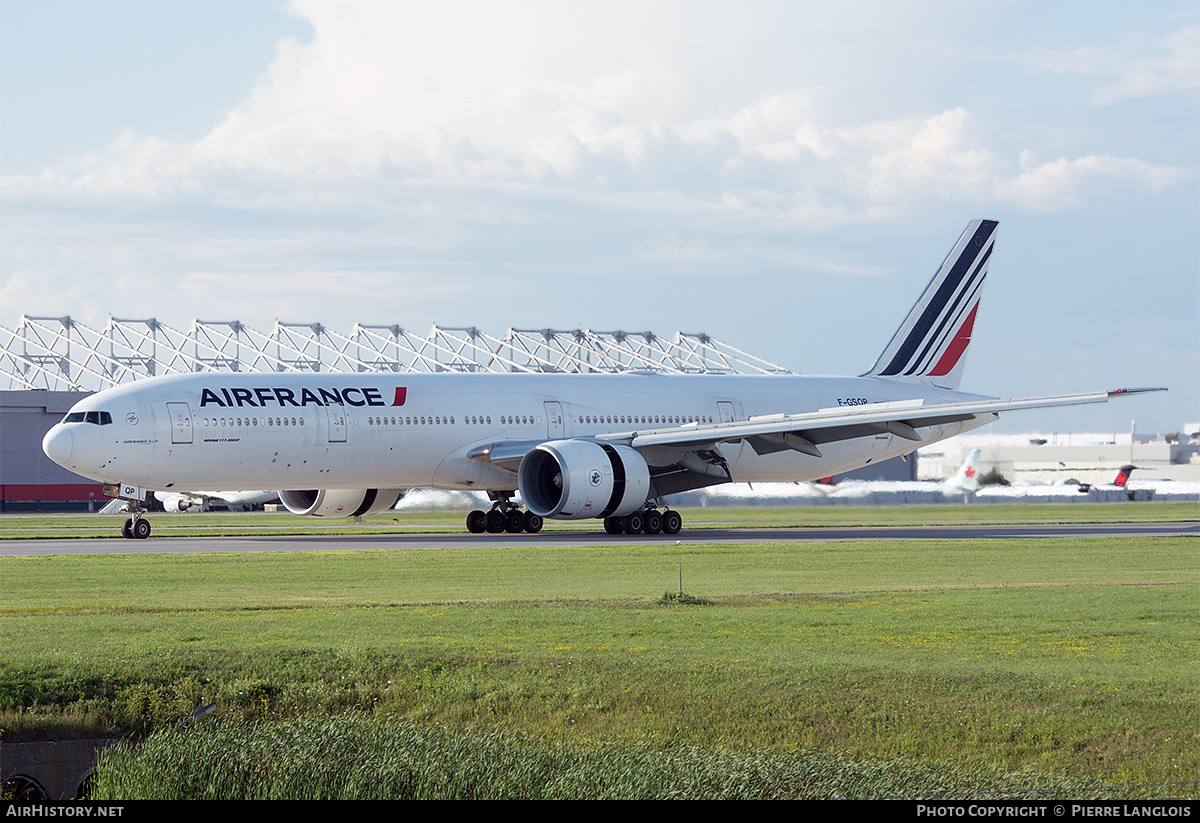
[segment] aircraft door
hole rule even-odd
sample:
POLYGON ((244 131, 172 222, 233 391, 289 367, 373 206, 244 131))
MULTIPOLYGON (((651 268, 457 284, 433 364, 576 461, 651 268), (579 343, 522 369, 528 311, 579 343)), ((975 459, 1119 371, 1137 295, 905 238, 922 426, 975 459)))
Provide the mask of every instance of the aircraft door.
POLYGON ((565 437, 565 424, 560 403, 556 401, 545 401, 544 406, 547 417, 547 434, 550 439, 560 439, 565 437))
POLYGON ((171 444, 193 444, 193 432, 191 424, 192 419, 189 404, 185 402, 170 402, 166 404, 171 427, 171 444))
POLYGON ((331 403, 325 407, 327 412, 328 432, 328 441, 331 443, 342 443, 346 442, 347 419, 344 406, 331 403))
POLYGON ((733 403, 729 401, 718 401, 718 414, 717 423, 728 423, 735 422, 736 418, 733 403))

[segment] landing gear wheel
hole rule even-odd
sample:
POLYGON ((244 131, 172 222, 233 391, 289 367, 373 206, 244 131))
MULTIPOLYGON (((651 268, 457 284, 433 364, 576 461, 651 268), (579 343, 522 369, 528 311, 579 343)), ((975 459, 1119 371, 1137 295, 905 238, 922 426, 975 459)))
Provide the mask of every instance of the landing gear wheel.
POLYGON ((521 511, 511 510, 505 514, 505 531, 512 534, 520 533, 524 528, 524 519, 521 511))
POLYGON ((526 511, 523 516, 523 525, 524 531, 531 534, 540 532, 543 526, 544 522, 542 517, 530 511, 526 511))
POLYGON ((133 539, 133 521, 131 517, 125 521, 122 526, 122 536, 127 539, 133 539))
POLYGON ((494 509, 485 514, 485 519, 486 529, 488 533, 497 534, 503 532, 505 528, 506 522, 505 514, 498 509, 494 509))
POLYGON ((149 537, 152 529, 151 524, 148 520, 140 518, 133 522, 132 529, 132 534, 135 539, 145 539, 149 537))
POLYGON ((623 533, 623 519, 618 517, 609 517, 604 519, 604 527, 607 534, 614 535, 623 533))
POLYGON ((492 509, 485 517, 484 521, 487 526, 488 534, 498 534, 504 530, 504 512, 497 509, 492 509))
POLYGON ((679 533, 682 527, 682 519, 680 514, 672 510, 666 510, 662 516, 662 529, 663 533, 671 535, 679 533))
POLYGON ((644 515, 644 533, 649 534, 659 534, 663 529, 663 517, 657 510, 647 510, 644 515))
POLYGON ((466 521, 466 525, 469 531, 474 534, 482 534, 486 529, 486 513, 480 510, 473 510, 468 515, 466 521))
POLYGON ((635 512, 625 516, 623 525, 625 533, 632 535, 642 533, 644 528, 644 520, 643 515, 639 512, 635 512))

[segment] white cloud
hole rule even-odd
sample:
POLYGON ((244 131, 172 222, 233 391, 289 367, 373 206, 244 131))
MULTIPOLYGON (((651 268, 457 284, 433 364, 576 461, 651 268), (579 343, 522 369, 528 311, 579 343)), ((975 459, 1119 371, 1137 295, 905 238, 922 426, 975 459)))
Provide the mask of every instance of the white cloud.
POLYGON ((1033 211, 1057 211, 1084 206, 1087 197, 1096 195, 1097 188, 1114 181, 1125 188, 1160 191, 1195 178, 1194 173, 1188 170, 1164 166, 1157 166, 1138 159, 1090 155, 1072 160, 1063 158, 1039 164, 1032 152, 1027 151, 1022 154, 1020 175, 997 183, 996 194, 1000 199, 1009 200, 1033 211))
MULTIPOLYGON (((312 42, 282 39, 272 64, 237 108, 200 141, 185 145, 125 132, 103 150, 52 171, 0 181, 0 192, 12 199, 84 201, 127 198, 213 204, 220 208, 370 215, 412 209, 413 183, 461 192, 515 185, 578 204, 600 197, 643 209, 652 193, 654 207, 686 214, 701 208, 828 225, 879 218, 927 201, 987 202, 996 198, 1034 210, 1079 208, 1097 187, 1140 186, 1157 190, 1188 178, 1184 171, 1132 157, 1075 157, 1033 168, 1002 155, 969 106, 932 107, 915 97, 903 116, 856 119, 835 90, 871 82, 869 66, 827 76, 779 68, 804 57, 791 51, 799 34, 825 30, 835 43, 849 36, 844 15, 769 5, 752 25, 723 5, 705 14, 683 14, 676 4, 619 6, 605 12, 545 4, 407 4, 297 0, 294 9, 314 26, 312 42)), ((1187 84, 1179 71, 1196 39, 1185 30, 1159 44, 1160 55, 1125 59, 1121 89, 1187 84)), ((1041 58, 1066 70, 1092 70, 1099 57, 1080 52, 1041 58)), ((873 6, 877 24, 908 21, 873 6)), ((451 196, 423 201, 447 209, 451 196)))
MULTIPOLYGON (((98 83, 97 110, 155 109, 156 118, 130 120, 70 142, 92 153, 0 179, 0 325, 28 314, 68 314, 101 328, 108 313, 184 325, 192 318, 240 319, 261 329, 277 318, 347 329, 354 322, 476 324, 496 332, 508 324, 704 330, 795 368, 858 368, 877 353, 876 329, 910 306, 909 275, 922 279, 965 220, 980 214, 1005 220, 1004 262, 988 305, 1035 283, 1066 282, 1052 263, 1063 237, 1085 230, 1093 239, 1072 249, 1071 264, 1097 271, 1153 255, 1157 293, 1185 293, 1195 269, 1194 135, 1195 29, 1168 35, 1139 8, 1105 17, 1083 6, 1038 14, 1053 25, 1036 26, 1020 13, 989 15, 983 40, 978 6, 943 0, 831 4, 768 0, 756 3, 615 0, 603 4, 296 0, 295 13, 311 23, 312 37, 280 38, 266 72, 221 80, 231 92, 210 108, 177 94, 190 127, 174 128, 167 97, 142 98, 136 81, 98 83), (1032 53, 1047 71, 1013 72, 1001 55, 1032 53), (838 346, 797 346, 797 330, 805 340, 838 340, 838 346), (1138 106, 1079 104, 1138 97, 1138 106)), ((1005 346, 1044 346, 1051 335, 1022 307, 990 316, 1014 325, 1005 346)), ((1106 299, 1099 293, 1088 307, 1073 298, 1052 301, 1064 328, 1091 328, 1106 299)), ((45 76, 21 75, 21 86, 52 109, 65 101, 45 76)), ((63 47, 64 78, 90 70, 63 47)), ((223 49, 220 39, 195 43, 193 53, 223 49)), ((30 119, 29 131, 56 129, 54 120, 30 119)), ((1194 395, 1172 390, 1169 401, 1194 406, 1194 395)))
POLYGON ((1129 36, 1120 44, 1063 51, 1042 51, 1026 56, 1029 61, 1050 71, 1087 76, 1115 76, 1115 82, 1097 87, 1094 96, 1095 103, 1110 104, 1128 99, 1180 94, 1193 95, 1200 86, 1200 25, 1181 28, 1161 38, 1153 39, 1143 35, 1129 36))
MULTIPOLYGON (((64 283, 62 277, 46 270, 21 270, 13 273, 0 283, 0 306, 14 307, 31 316, 58 317, 70 315, 79 318, 86 318, 94 322, 106 317, 98 301, 89 298, 88 290, 83 283, 64 283)), ((15 330, 17 317, 9 320, 15 330)))

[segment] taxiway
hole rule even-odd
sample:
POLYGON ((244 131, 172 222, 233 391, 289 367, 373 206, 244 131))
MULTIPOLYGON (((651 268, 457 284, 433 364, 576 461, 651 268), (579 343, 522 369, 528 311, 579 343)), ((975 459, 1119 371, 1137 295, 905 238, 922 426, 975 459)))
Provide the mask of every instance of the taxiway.
POLYGON ((539 546, 578 548, 601 545, 690 544, 742 544, 788 542, 798 543, 848 541, 1024 539, 1091 537, 1139 538, 1161 536, 1200 536, 1200 521, 1165 522, 1048 524, 995 524, 935 526, 837 527, 786 528, 694 528, 675 535, 627 535, 611 536, 604 533, 548 530, 537 534, 408 533, 397 531, 375 534, 190 537, 153 537, 147 540, 105 539, 17 539, 0 541, 0 557, 114 554, 169 554, 371 550, 447 550, 490 547, 539 546))

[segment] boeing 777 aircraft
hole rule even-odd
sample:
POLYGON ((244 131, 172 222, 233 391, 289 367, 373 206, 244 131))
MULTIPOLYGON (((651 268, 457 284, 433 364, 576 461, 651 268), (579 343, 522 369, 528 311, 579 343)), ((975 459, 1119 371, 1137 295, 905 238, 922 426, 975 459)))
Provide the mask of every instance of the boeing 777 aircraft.
POLYGON ((47 456, 73 472, 110 484, 106 492, 135 504, 124 533, 143 539, 151 530, 139 507, 149 492, 234 488, 280 489, 281 502, 295 514, 319 517, 357 516, 388 510, 406 487, 487 491, 494 504, 490 512, 473 511, 466 520, 471 532, 538 532, 545 519, 601 518, 608 533, 678 533, 682 524, 679 513, 659 508, 662 496, 720 483, 815 480, 900 455, 994 421, 1000 411, 1106 401, 1126 390, 1025 399, 997 399, 957 392, 996 233, 996 221, 971 222, 871 369, 860 377, 687 375, 630 372, 615 374, 340 374, 206 373, 150 378, 100 392, 79 402, 42 441, 47 456))

